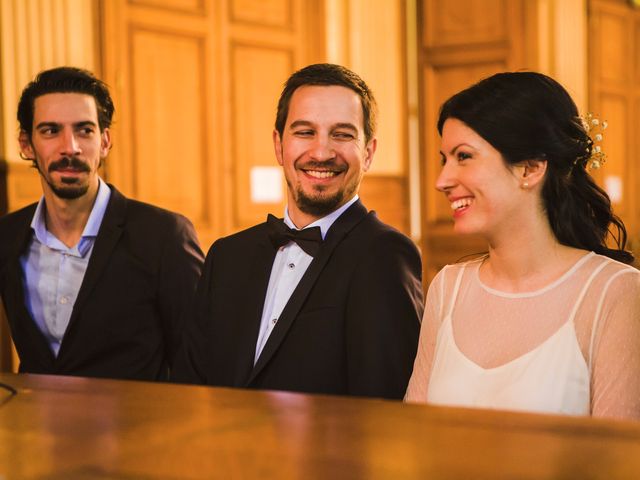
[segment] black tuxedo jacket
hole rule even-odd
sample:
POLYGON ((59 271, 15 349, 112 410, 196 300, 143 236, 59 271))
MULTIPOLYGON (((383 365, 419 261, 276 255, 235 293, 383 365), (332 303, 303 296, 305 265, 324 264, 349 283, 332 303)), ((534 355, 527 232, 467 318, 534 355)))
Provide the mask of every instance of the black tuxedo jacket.
POLYGON ((36 206, 34 204, 0 219, 0 292, 7 314, 11 332, 20 360, 20 372, 151 380, 166 379, 182 335, 183 310, 193 297, 202 266, 203 258, 192 224, 184 217, 150 205, 127 199, 111 186, 111 195, 57 358, 53 354, 47 341, 26 308, 20 255, 24 253, 33 234, 30 225, 36 206))
POLYGON ((420 321, 423 309, 420 258, 414 244, 406 237, 378 220, 374 212, 369 213, 360 202, 356 202, 337 219, 328 232, 325 240, 288 302, 254 366, 254 357, 263 307, 276 250, 269 241, 266 224, 262 224, 215 242, 209 251, 194 303, 194 310, 185 329, 185 341, 177 361, 174 380, 189 383, 320 393, 402 398, 410 376, 417 347, 420 321))

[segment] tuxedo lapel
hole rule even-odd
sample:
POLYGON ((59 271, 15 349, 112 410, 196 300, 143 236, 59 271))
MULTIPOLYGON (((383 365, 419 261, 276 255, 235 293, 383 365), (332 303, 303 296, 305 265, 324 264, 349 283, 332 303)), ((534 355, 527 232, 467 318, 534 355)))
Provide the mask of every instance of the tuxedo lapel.
POLYGON ((89 262, 76 300, 74 305, 67 329, 57 358, 60 359, 65 349, 65 340, 77 321, 78 316, 108 263, 112 253, 122 234, 124 227, 127 204, 126 198, 111 185, 111 194, 108 205, 95 241, 89 262))
POLYGON ((243 330, 238 332, 238 367, 235 373, 235 380, 234 385, 240 386, 244 385, 254 365, 255 352, 268 285, 275 256, 277 252, 267 237, 266 230, 263 230, 262 235, 256 248, 254 261, 249 274, 250 279, 246 300, 246 317, 251 320, 247 322, 238 322, 238 327, 243 330))
MULTIPOLYGON (((353 228, 367 216, 367 211, 360 201, 358 200, 341 215, 330 228, 317 256, 313 260, 291 296, 267 341, 252 371, 246 386, 250 385, 269 361, 284 339, 288 331, 298 314, 336 247, 353 228)), ((264 289, 266 292, 266 283, 264 289)))

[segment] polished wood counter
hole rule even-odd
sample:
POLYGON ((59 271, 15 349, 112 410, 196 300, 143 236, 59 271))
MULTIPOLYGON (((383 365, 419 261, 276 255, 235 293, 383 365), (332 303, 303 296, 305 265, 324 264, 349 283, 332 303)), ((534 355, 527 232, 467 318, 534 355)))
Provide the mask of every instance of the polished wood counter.
POLYGON ((0 479, 211 479, 393 479, 416 478, 453 479, 592 479, 640 478, 640 424, 599 420, 410 405, 390 401, 132 382, 49 376, 0 374, 0 381, 13 386, 18 394, 7 400, 8 393, 0 389, 0 479))

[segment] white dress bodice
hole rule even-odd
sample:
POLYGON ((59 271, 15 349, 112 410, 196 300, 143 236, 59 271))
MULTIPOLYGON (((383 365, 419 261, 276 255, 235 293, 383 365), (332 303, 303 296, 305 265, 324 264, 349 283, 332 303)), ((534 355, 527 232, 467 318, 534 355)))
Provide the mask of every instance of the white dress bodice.
POLYGON ((459 270, 455 285, 446 316, 438 333, 433 366, 430 377, 427 400, 434 404, 516 410, 544 413, 557 413, 577 415, 588 415, 590 411, 590 372, 577 339, 574 322, 575 314, 595 276, 607 263, 603 262, 600 267, 595 269, 583 286, 565 322, 550 336, 535 348, 512 360, 492 368, 484 368, 470 359, 458 348, 454 335, 452 317, 465 267, 459 270))
POLYGON ((406 402, 424 402, 445 405, 619 418, 640 419, 640 270, 589 251, 557 279, 537 290, 509 292, 496 290, 482 281, 481 268, 487 257, 446 266, 435 276, 428 289, 417 354, 405 398, 406 402))
POLYGON ((536 348, 501 366, 485 369, 466 357, 458 348, 454 339, 450 315, 444 321, 438 338, 434 363, 429 385, 428 398, 429 403, 448 405, 582 415, 588 415, 590 402, 589 381, 589 371, 577 342, 573 322, 568 321, 548 339, 536 348))

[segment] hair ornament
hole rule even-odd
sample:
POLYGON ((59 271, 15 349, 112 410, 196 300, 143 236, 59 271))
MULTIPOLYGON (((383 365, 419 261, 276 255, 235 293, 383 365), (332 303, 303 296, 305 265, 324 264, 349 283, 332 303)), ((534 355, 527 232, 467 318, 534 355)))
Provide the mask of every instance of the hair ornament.
POLYGON ((599 169, 606 161, 606 155, 602 150, 601 143, 604 137, 603 134, 608 125, 606 121, 602 121, 590 112, 585 115, 579 117, 583 127, 589 137, 591 150, 590 155, 586 161, 586 167, 590 170, 599 169))

